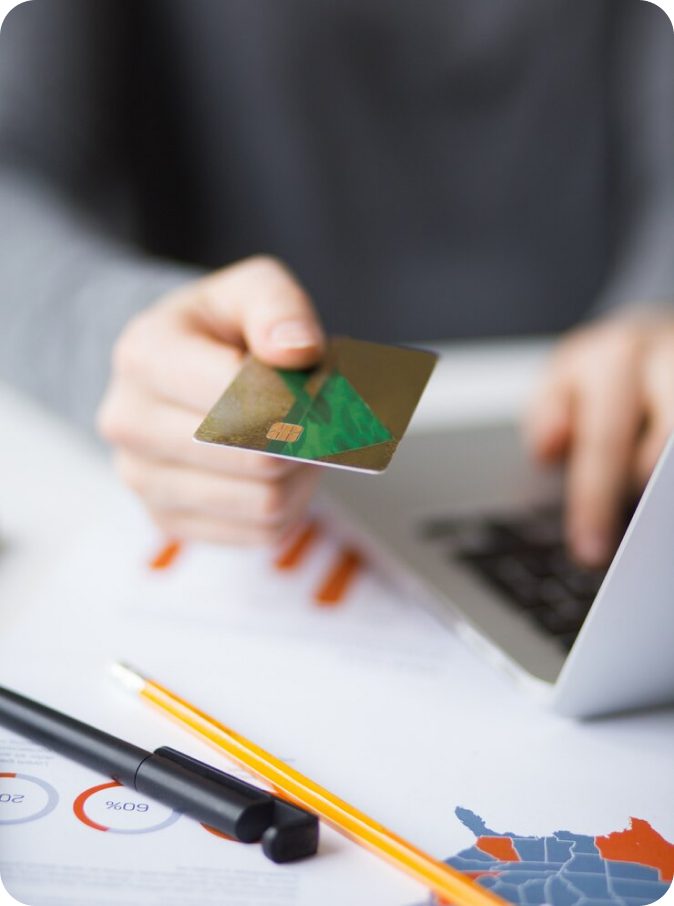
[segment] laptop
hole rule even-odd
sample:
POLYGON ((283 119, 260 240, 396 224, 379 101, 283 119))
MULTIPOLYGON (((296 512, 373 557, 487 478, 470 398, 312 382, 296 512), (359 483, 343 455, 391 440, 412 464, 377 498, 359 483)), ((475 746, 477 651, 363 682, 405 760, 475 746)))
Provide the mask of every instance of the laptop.
POLYGON ((567 556, 562 531, 562 474, 536 468, 525 454, 517 425, 508 422, 456 427, 435 427, 407 436, 386 474, 372 478, 330 470, 324 481, 333 506, 372 557, 454 630, 560 714, 579 718, 674 702, 674 438, 670 441, 637 507, 626 515, 624 536, 608 571, 582 569, 567 556))

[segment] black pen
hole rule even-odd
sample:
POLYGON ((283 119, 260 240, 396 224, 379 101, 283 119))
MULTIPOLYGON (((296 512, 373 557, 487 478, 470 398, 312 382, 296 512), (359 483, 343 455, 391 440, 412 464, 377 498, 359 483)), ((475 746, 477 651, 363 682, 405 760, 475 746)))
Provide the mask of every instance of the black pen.
POLYGON ((0 686, 0 724, 66 757, 101 773, 241 842, 256 842, 262 840, 264 853, 276 862, 288 861, 315 854, 318 842, 318 822, 315 816, 228 774, 171 748, 163 747, 152 753, 0 686))

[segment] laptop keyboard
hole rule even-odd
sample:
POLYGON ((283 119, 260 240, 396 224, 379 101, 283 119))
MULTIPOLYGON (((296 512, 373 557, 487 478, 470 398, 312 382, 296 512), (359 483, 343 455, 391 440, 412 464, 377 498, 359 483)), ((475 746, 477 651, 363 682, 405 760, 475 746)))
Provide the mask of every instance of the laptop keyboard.
POLYGON ((500 593, 501 597, 551 635, 567 650, 571 647, 603 581, 605 570, 586 569, 575 563, 567 554, 563 534, 562 512, 560 507, 546 507, 509 518, 430 519, 422 527, 424 537, 446 547, 448 558, 461 561, 500 593))

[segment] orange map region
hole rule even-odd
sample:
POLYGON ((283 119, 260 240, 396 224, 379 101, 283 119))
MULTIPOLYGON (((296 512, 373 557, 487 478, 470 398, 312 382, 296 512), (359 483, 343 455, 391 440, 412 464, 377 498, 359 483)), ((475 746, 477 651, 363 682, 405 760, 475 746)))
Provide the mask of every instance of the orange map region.
POLYGON ((520 857, 515 848, 512 841, 509 837, 493 836, 482 836, 477 839, 476 844, 477 848, 501 861, 514 862, 520 861, 520 857))
POLYGON ((323 582, 315 592, 314 599, 319 605, 330 606, 341 603, 344 599, 352 582, 355 578, 362 564, 362 558, 356 550, 346 549, 341 551, 335 563, 323 582))
POLYGON ((280 570, 291 570, 299 566, 306 555, 320 534, 320 525, 316 522, 310 522, 294 537, 286 548, 281 553, 275 561, 276 568, 280 570))
POLYGON ((182 550, 182 546, 180 542, 176 541, 171 541, 166 544, 155 556, 150 562, 150 568, 154 570, 164 570, 169 568, 174 562, 182 550))
POLYGON ((630 818, 630 828, 601 837, 595 837, 595 843, 603 859, 636 863, 658 869, 661 881, 670 881, 674 879, 674 845, 665 840, 646 820, 630 818))

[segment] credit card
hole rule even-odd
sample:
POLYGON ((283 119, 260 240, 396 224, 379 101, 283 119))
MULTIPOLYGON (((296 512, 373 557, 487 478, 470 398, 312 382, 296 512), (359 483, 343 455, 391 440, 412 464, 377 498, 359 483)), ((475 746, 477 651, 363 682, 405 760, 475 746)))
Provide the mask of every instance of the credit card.
POLYGON ((248 359, 237 376, 208 414, 194 435, 196 441, 377 474, 386 469, 408 425, 437 361, 437 356, 430 351, 371 343, 344 337, 330 338, 324 360, 314 368, 297 371, 272 368, 253 358, 248 359))

